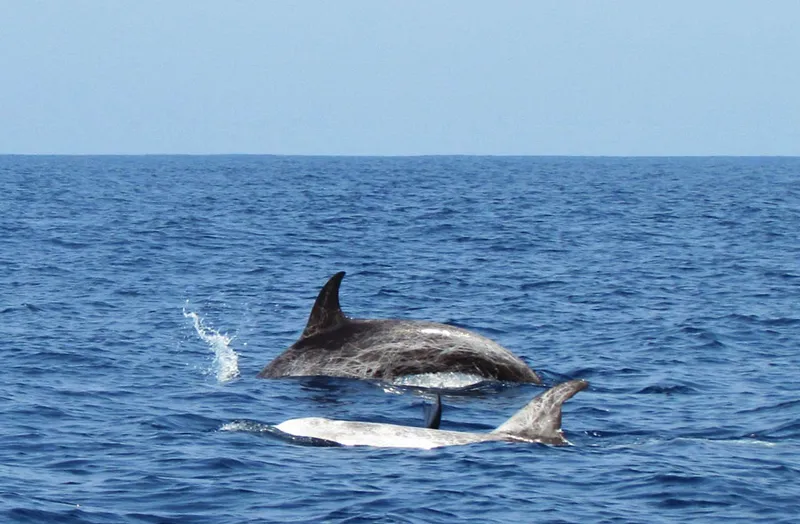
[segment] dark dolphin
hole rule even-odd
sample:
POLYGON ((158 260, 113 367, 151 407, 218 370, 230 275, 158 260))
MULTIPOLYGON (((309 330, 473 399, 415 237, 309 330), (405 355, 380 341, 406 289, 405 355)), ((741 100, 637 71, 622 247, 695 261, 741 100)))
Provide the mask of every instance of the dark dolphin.
POLYGON ((403 376, 451 372, 478 376, 488 380, 541 384, 540 378, 525 362, 492 340, 462 328, 434 322, 411 320, 394 320, 352 319, 344 316, 339 303, 339 287, 346 272, 339 272, 330 278, 319 294, 300 339, 265 367, 259 374, 260 379, 293 376, 330 376, 391 381, 403 376))

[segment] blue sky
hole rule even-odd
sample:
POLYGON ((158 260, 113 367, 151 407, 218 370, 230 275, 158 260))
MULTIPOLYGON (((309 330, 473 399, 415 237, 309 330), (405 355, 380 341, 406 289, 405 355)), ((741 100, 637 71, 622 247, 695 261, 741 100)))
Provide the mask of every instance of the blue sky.
POLYGON ((42 154, 240 153, 390 155, 445 154, 600 155, 800 155, 800 2, 773 0, 766 2, 729 0, 673 1, 440 1, 434 0, 238 1, 0 1, 0 153, 42 154))

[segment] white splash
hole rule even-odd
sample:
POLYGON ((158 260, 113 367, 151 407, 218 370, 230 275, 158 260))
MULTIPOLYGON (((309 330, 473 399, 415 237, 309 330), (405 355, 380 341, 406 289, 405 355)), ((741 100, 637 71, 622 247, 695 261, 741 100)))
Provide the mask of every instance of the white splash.
POLYGON ((480 376, 466 373, 450 372, 444 372, 442 373, 430 373, 400 376, 392 381, 393 384, 399 386, 407 386, 429 388, 452 389, 468 387, 487 380, 480 376))
POLYGON ((196 312, 187 311, 184 307, 183 313, 185 318, 189 318, 193 320, 194 328, 196 332, 204 342, 206 342, 215 355, 210 371, 214 373, 219 383, 223 383, 239 376, 238 361, 238 355, 230 345, 234 338, 221 333, 214 329, 204 325, 203 321, 196 312))
POLYGON ((239 420, 226 423, 220 427, 220 431, 247 432, 268 432, 271 427, 256 422, 239 420))
POLYGON ((752 438, 748 438, 746 439, 737 439, 729 441, 733 444, 746 445, 760 446, 769 447, 775 447, 777 444, 774 442, 765 441, 752 438))

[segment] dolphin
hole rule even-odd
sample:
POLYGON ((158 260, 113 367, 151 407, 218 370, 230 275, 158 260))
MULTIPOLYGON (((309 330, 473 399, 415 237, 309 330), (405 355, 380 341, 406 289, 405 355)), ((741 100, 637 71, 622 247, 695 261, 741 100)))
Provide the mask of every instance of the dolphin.
POLYGON ((378 380, 392 382, 402 377, 431 374, 456 373, 476 377, 477 381, 488 380, 541 384, 539 376, 522 360, 492 340, 465 329, 449 325, 427 321, 387 319, 355 319, 345 316, 339 305, 339 287, 346 272, 342 271, 332 276, 321 290, 312 309, 306 326, 299 339, 258 373, 259 378, 272 378, 292 376, 328 376, 378 380))
POLYGON ((327 445, 362 446, 429 449, 440 447, 495 441, 539 443, 557 446, 569 444, 561 431, 562 404, 578 392, 587 388, 589 384, 584 380, 572 380, 554 386, 536 397, 504 423, 489 433, 473 433, 377 423, 335 420, 314 417, 290 419, 274 427, 281 432, 327 445))

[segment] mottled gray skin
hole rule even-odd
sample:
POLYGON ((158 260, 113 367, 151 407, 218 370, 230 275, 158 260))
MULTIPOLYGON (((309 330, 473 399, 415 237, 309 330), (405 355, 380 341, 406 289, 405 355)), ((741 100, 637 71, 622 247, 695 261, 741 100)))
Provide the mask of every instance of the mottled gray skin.
POLYGON ((331 376, 390 381, 399 377, 419 374, 452 372, 470 374, 492 380, 541 384, 541 380, 526 363, 492 340, 462 328, 433 322, 409 320, 373 320, 351 319, 343 314, 339 305, 339 287, 345 272, 340 272, 333 276, 320 292, 310 315, 308 323, 299 340, 265 367, 257 377, 272 378, 291 376, 331 376))
POLYGON ((439 447, 494 441, 529 442, 559 446, 569 444, 561 430, 562 404, 578 392, 587 388, 589 384, 583 380, 574 380, 554 386, 535 398, 503 424, 489 433, 471 433, 377 423, 334 420, 314 417, 288 420, 276 426, 278 430, 294 436, 319 439, 324 442, 352 446, 362 446, 430 449, 439 447))

